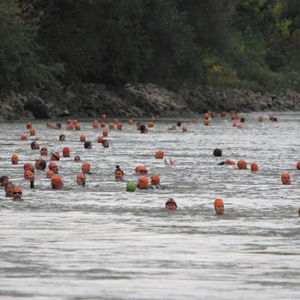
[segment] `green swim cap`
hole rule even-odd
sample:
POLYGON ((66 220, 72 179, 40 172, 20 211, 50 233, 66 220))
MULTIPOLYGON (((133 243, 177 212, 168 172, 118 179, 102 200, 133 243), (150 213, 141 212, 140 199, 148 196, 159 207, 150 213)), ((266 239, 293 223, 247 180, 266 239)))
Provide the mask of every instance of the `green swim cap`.
POLYGON ((136 183, 132 182, 128 182, 126 188, 126 190, 130 192, 134 192, 136 189, 136 183))
POLYGON ((210 117, 207 119, 210 121, 213 119, 210 117))

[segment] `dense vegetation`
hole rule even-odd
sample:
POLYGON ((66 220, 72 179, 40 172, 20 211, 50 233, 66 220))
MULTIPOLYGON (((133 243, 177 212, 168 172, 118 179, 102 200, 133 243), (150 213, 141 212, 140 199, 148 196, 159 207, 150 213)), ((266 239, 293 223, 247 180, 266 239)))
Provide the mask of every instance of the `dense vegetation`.
POLYGON ((213 86, 223 88, 248 88, 258 91, 266 91, 279 92, 285 88, 300 89, 300 0, 129 0, 0 0, 0 92, 46 89, 59 85, 65 86, 77 82, 90 82, 117 85, 129 82, 153 82, 169 88, 198 85, 213 86))

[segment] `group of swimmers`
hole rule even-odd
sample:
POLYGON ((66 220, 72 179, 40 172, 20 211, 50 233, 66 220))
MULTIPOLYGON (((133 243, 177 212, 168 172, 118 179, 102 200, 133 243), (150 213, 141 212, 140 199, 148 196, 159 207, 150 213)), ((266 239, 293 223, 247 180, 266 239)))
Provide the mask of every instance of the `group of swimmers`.
MULTIPOLYGON (((46 171, 47 163, 43 156, 48 156, 48 150, 46 146, 41 147, 35 139, 30 145, 32 150, 40 150, 41 157, 36 160, 34 165, 31 163, 26 163, 23 165, 24 171, 24 178, 30 182, 30 188, 34 188, 35 175, 34 170, 46 171)), ((143 166, 137 166, 135 172, 140 176, 136 184, 131 182, 127 182, 127 191, 134 191, 136 187, 139 189, 157 189, 161 188, 160 182, 160 178, 158 174, 152 174, 150 184, 147 176, 148 170, 143 166)), ((63 182, 59 174, 59 169, 55 161, 60 160, 61 156, 59 152, 54 152, 50 154, 50 160, 48 164, 48 170, 45 176, 51 180, 51 185, 52 189, 63 189, 63 182)), ((12 197, 13 200, 22 200, 22 188, 18 186, 13 185, 7 176, 5 175, 0 178, 0 185, 4 187, 6 197, 12 197)), ((108 134, 107 126, 105 120, 107 115, 103 114, 101 122, 95 121, 92 122, 92 127, 96 129, 100 127, 103 127, 102 136, 98 136, 98 141, 105 148, 109 148, 109 142, 106 138, 108 134)), ((81 168, 81 172, 76 175, 76 181, 78 185, 85 186, 87 175, 90 174, 91 166, 89 162, 83 162, 81 168)), ((158 119, 158 115, 152 117, 152 121, 146 125, 136 121, 136 128, 143 134, 148 132, 148 128, 154 127, 154 120, 158 119)), ((244 160, 239 160, 237 164, 233 161, 228 159, 217 164, 220 165, 236 165, 240 169, 247 169, 247 162, 244 160)), ((231 113, 232 125, 238 128, 243 128, 238 124, 245 123, 245 118, 239 116, 236 112, 231 113)), ((222 215, 224 212, 224 201, 219 198, 214 200, 214 208, 217 215, 222 215)), ((155 159, 164 159, 165 165, 174 165, 175 161, 171 159, 167 160, 164 156, 162 149, 155 152, 155 159)), ((80 130, 80 123, 76 120, 68 120, 66 124, 66 129, 71 130, 80 130)), ((118 164, 114 172, 116 181, 123 181, 124 176, 124 172, 118 164)), ((170 210, 177 210, 177 204, 175 200, 171 198, 165 202, 165 209, 170 210)), ((116 120, 107 124, 110 129, 116 128, 122 131, 123 123, 116 120)), ((92 143, 86 140, 86 136, 82 133, 79 140, 83 143, 85 149, 92 149, 92 143)), ((214 118, 214 113, 210 111, 204 114, 204 125, 208 126, 211 119, 214 118)), ((177 124, 167 129, 172 130, 180 129, 184 132, 188 130, 186 126, 182 126, 181 122, 175 122, 177 124)), ((291 184, 289 173, 282 173, 281 178, 283 184, 291 184)), ((30 121, 26 126, 30 136, 35 136, 36 131, 30 121)), ((47 127, 54 129, 62 129, 61 123, 47 123, 47 127)), ((17 154, 11 155, 11 163, 16 166, 19 162, 19 158, 17 154)), ((63 147, 62 154, 63 157, 70 157, 70 147, 63 147)), ((215 149, 212 154, 217 157, 222 157, 222 149, 215 149)), ((258 165, 251 162, 250 169, 254 172, 258 171, 258 165)), ((273 115, 269 115, 269 119, 274 122, 277 122, 277 118, 273 115)), ((65 141, 66 137, 64 133, 59 136, 59 141, 65 141)), ((81 162, 81 158, 78 155, 74 157, 74 162, 81 162)), ((21 140, 27 140, 27 135, 22 135, 21 140)), ((131 119, 127 122, 131 125, 135 122, 131 119)), ((258 119, 259 122, 264 121, 261 115, 258 119)), ((225 117, 226 113, 222 112, 220 117, 225 117)), ((297 162, 297 168, 300 169, 300 162, 297 162)), ((193 123, 198 122, 194 118, 193 123)))

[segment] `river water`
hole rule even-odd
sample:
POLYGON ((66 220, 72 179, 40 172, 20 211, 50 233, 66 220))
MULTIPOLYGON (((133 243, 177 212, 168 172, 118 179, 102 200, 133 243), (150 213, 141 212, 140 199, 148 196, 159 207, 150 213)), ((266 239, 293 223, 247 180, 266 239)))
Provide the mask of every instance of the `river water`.
POLYGON ((47 128, 44 121, 34 121, 39 144, 48 146, 48 152, 61 151, 64 146, 71 147, 71 158, 63 158, 58 162, 65 187, 61 190, 52 190, 44 172, 36 171, 35 189, 29 189, 29 184, 23 178, 23 162, 32 162, 40 156, 38 150, 31 150, 30 143, 34 137, 22 142, 20 135, 27 132, 24 123, 1 123, 0 175, 8 175, 14 184, 22 186, 24 202, 15 202, 4 196, 4 191, 0 190, 0 299, 39 299, 43 300, 66 299, 165 299, 300 299, 300 218, 296 215, 300 204, 300 173, 295 166, 299 157, 300 137, 300 113, 277 113, 278 123, 272 123, 266 119, 261 123, 257 122, 258 113, 242 114, 246 119, 244 129, 233 128, 229 119, 215 118, 208 127, 199 122, 193 125, 189 119, 181 119, 188 128, 188 132, 166 130, 177 120, 162 119, 146 134, 140 134, 133 125, 124 124, 123 131, 111 130, 109 134, 110 148, 106 149, 96 142, 101 129, 93 129, 90 122, 81 122, 81 131, 54 130, 47 128), (134 171, 136 165, 146 165, 150 174, 159 173, 163 190, 141 190, 131 193, 126 191, 126 181, 138 181, 134 171), (92 174, 88 176, 86 187, 77 186, 75 178, 82 165, 73 161, 75 154, 92 164, 92 174), (226 158, 235 160, 244 159, 248 162, 256 162, 260 168, 258 173, 216 164, 226 158), (225 205, 225 214, 219 217, 214 214, 213 203, 215 198, 223 198, 225 205), (154 158, 155 150, 165 151, 165 157, 175 159, 175 165, 165 165, 163 161, 154 158), (169 197, 175 198, 179 207, 178 211, 167 211, 162 208, 169 197), (125 172, 125 182, 114 181, 114 170, 117 163, 125 172), (281 184, 280 175, 283 171, 291 174, 292 185, 286 186, 281 184), (83 132, 93 144, 93 149, 84 149, 79 137, 83 132), (9 158, 14 152, 20 156, 20 165, 12 165, 9 158), (223 148, 223 157, 216 158, 211 154, 215 148, 223 148), (58 142, 58 135, 66 133, 66 142, 58 142))

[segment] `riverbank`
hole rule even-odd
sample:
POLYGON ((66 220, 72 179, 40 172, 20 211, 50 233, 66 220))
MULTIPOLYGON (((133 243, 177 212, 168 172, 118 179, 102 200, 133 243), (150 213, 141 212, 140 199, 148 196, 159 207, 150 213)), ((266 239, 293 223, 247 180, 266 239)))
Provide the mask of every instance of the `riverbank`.
POLYGON ((98 118, 103 112, 109 115, 128 116, 148 116, 154 113, 158 113, 162 116, 177 116, 201 114, 207 110, 222 111, 226 111, 235 110, 243 112, 258 111, 277 111, 300 110, 300 94, 290 90, 279 96, 267 93, 265 94, 257 93, 247 90, 236 90, 220 91, 210 88, 206 89, 202 88, 198 88, 193 90, 184 89, 174 92, 153 84, 138 84, 134 85, 128 84, 124 86, 113 87, 97 84, 72 85, 67 88, 50 91, 44 91, 39 94, 30 94, 24 95, 13 93, 0 99, 0 120, 45 119, 55 119, 71 117, 82 118, 98 118))

